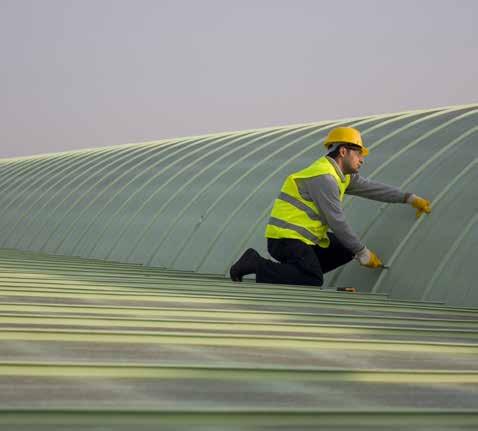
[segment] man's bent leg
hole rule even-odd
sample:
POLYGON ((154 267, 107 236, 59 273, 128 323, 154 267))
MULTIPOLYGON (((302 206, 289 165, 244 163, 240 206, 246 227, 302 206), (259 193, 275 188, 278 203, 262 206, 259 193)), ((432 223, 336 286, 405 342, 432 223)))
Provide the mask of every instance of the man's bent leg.
POLYGON ((315 253, 320 262, 323 272, 326 273, 335 269, 351 261, 354 257, 354 253, 353 253, 342 245, 342 244, 333 233, 329 232, 328 235, 330 240, 330 244, 328 248, 322 248, 316 245, 314 248, 315 253))
POLYGON ((323 282, 322 269, 320 263, 315 254, 313 247, 306 244, 298 240, 290 239, 268 239, 268 249, 271 256, 278 260, 280 263, 273 262, 262 257, 257 266, 256 277, 256 282, 263 283, 321 286, 323 282))

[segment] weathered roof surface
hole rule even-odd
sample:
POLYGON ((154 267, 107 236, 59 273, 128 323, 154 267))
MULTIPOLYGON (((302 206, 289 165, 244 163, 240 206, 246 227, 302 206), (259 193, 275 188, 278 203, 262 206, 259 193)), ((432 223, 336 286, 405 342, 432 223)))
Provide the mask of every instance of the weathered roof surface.
POLYGON ((218 276, 176 272, 130 264, 115 263, 0 249, 0 428, 20 430, 85 429, 159 429, 256 430, 275 429, 288 430, 315 429, 320 425, 339 430, 372 429, 458 429, 478 426, 478 309, 391 300, 384 294, 353 294, 299 287, 233 283, 218 276))
POLYGON ((226 274, 228 267, 250 245, 264 252, 263 233, 271 205, 285 177, 290 173, 307 165, 323 154, 322 140, 332 127, 347 124, 360 129, 371 151, 362 172, 371 178, 396 185, 433 200, 433 215, 416 220, 412 208, 402 205, 386 205, 357 198, 347 199, 345 204, 348 220, 367 245, 392 267, 388 272, 371 271, 352 264, 325 278, 329 285, 353 285, 362 291, 385 292, 393 298, 444 302, 450 305, 478 305, 478 290, 473 288, 476 276, 475 264, 478 239, 477 152, 478 104, 256 130, 226 133, 15 159, 0 160, 0 247, 134 263, 201 273, 226 274))

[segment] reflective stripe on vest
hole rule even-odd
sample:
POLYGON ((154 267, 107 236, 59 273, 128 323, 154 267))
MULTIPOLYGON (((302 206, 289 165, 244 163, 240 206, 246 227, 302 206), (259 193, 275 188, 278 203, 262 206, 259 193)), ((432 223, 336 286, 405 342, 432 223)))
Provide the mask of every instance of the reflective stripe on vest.
POLYGON ((274 217, 269 217, 269 224, 280 228, 294 231, 308 239, 315 244, 319 244, 319 238, 315 236, 310 232, 306 229, 300 226, 278 219, 274 217))
POLYGON ((329 246, 330 242, 327 235, 328 227, 323 221, 318 209, 313 201, 305 199, 301 194, 298 187, 297 181, 322 175, 331 175, 337 182, 339 189, 339 197, 341 201, 350 182, 350 175, 345 175, 345 181, 342 181, 333 164, 327 157, 322 157, 306 168, 288 176, 283 185, 280 193, 273 205, 269 222, 266 228, 265 236, 268 238, 287 238, 298 239, 308 244, 314 245, 316 244, 325 248, 329 246))
POLYGON ((282 200, 289 203, 294 206, 298 209, 303 211, 313 220, 319 220, 319 217, 317 213, 316 213, 310 208, 299 200, 283 192, 280 192, 278 199, 282 200))

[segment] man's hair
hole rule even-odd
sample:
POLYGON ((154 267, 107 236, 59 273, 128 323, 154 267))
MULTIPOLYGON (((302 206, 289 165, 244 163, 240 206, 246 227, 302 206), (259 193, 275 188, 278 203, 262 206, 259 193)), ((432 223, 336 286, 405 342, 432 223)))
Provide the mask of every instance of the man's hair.
POLYGON ((334 147, 332 151, 328 153, 327 154, 328 157, 335 159, 339 156, 340 148, 341 148, 348 145, 344 143, 345 144, 334 144, 333 147, 334 147))

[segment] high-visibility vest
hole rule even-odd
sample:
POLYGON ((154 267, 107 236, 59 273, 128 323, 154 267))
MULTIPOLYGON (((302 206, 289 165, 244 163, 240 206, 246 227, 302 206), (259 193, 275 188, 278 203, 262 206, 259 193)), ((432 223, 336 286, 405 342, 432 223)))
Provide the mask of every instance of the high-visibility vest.
POLYGON ((350 175, 345 175, 345 180, 343 181, 337 172, 334 166, 328 158, 325 156, 316 161, 308 167, 287 177, 282 187, 279 195, 274 203, 269 221, 266 227, 265 237, 278 239, 285 238, 298 239, 310 245, 318 245, 324 248, 329 247, 330 241, 327 235, 328 226, 323 222, 324 218, 320 216, 319 210, 313 201, 307 200, 300 194, 297 181, 301 179, 306 179, 328 174, 332 176, 336 181, 338 185, 340 193, 340 201, 342 201, 345 192, 350 182, 350 175))

